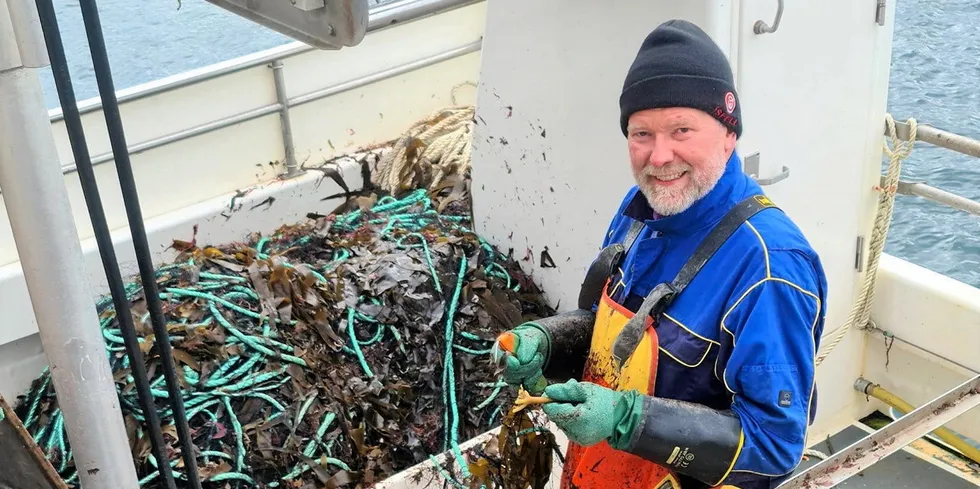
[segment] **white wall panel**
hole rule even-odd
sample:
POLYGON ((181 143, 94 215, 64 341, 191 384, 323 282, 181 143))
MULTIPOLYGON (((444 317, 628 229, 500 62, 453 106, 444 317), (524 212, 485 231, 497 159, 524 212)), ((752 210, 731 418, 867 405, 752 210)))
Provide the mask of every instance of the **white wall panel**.
MULTIPOLYGON (((760 151, 764 178, 774 176, 784 164, 792 170, 788 179, 765 189, 795 219, 821 255, 830 282, 827 329, 832 330, 847 318, 861 275, 854 269, 855 244, 859 234, 868 238, 876 200, 873 187, 880 172, 881 136, 887 91, 892 11, 885 26, 875 24, 873 3, 844 0, 787 3, 777 32, 758 35, 751 30, 757 19, 773 25, 777 3, 745 1, 551 1, 525 2, 497 0, 488 7, 473 155, 475 186, 474 200, 477 229, 503 248, 513 247, 515 256, 534 258, 524 264, 560 309, 573 309, 585 271, 598 250, 605 229, 627 189, 634 184, 629 168, 626 143, 618 124, 618 101, 624 77, 642 40, 656 26, 669 18, 682 18, 700 25, 733 60, 745 129, 738 149, 743 156, 760 151), (546 247, 558 267, 540 268, 537 257, 546 247), (848 35, 827 36, 828 24, 848 35)), ((849 383, 860 373, 864 339, 852 333, 819 369, 820 417, 815 433, 838 427, 862 410, 849 383)))

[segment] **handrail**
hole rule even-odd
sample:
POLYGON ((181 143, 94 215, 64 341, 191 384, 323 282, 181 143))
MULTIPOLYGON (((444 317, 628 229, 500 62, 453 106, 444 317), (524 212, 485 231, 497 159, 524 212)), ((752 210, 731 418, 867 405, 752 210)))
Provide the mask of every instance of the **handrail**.
MULTIPOLYGON (((980 216, 980 202, 919 182, 914 182, 899 180, 896 191, 900 194, 922 197, 935 202, 975 215, 980 216)), ((916 136, 915 140, 941 147, 966 155, 980 158, 980 141, 923 124, 919 124, 916 128, 916 136)), ((895 132, 899 139, 909 141, 911 129, 909 123, 894 121, 895 132)), ((891 135, 886 122, 885 127, 885 136, 891 135)), ((881 177, 881 185, 884 185, 884 177, 881 177)))
MULTIPOLYGON (((980 141, 923 124, 918 124, 916 130, 916 141, 920 141, 948 149, 971 156, 980 158, 980 141)), ((908 123, 895 121, 896 133, 900 139, 908 141, 910 134, 910 127, 908 123)), ((890 134, 886 123, 884 133, 886 136, 890 134)))
POLYGON ((974 215, 980 216, 980 202, 975 201, 923 183, 911 182, 899 180, 897 188, 898 193, 904 195, 919 196, 974 215))
MULTIPOLYGON (((482 39, 452 49, 348 81, 334 85, 305 94, 286 99, 281 103, 273 103, 156 138, 131 145, 128 149, 131 156, 146 151, 268 115, 300 105, 361 87, 467 54, 479 51, 482 45, 482 39)), ((112 151, 92 156, 92 165, 104 164, 113 160, 112 151)), ((62 166, 63 173, 68 174, 78 170, 73 162, 62 166)), ((288 176, 295 176, 298 168, 287 168, 288 176)), ((291 134, 284 130, 284 144, 291 140, 291 134)))
MULTIPOLYGON (((117 98, 120 105, 206 81, 285 59, 315 50, 312 46, 298 41, 176 75, 128 89, 119 91, 117 98)), ((369 33, 446 11, 476 3, 483 0, 400 0, 370 9, 367 31, 369 33)), ((80 103, 78 109, 82 115, 100 110, 102 106, 100 98, 96 97, 80 103)), ((60 107, 48 111, 52 122, 63 120, 63 114, 60 107)))

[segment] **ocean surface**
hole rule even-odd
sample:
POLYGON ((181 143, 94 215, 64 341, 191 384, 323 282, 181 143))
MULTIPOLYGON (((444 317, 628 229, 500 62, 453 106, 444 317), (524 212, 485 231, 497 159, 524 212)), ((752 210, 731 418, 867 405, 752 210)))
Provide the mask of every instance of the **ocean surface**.
MULTIPOLYGON (((980 140, 980 3, 976 0, 898 0, 888 109, 899 122, 910 118, 980 140)), ((116 88, 124 88, 291 42, 288 38, 200 0, 102 0, 98 2, 116 88)), ((980 288, 980 218, 915 197, 899 196, 886 246, 886 252, 980 288)), ((923 182, 980 201, 980 160, 919 143, 903 167, 903 179, 923 182)), ((81 100, 98 95, 77 0, 54 0, 77 96, 81 100)), ((59 105, 50 72, 42 73, 47 104, 53 108, 59 105)), ((371 0, 375 5, 387 0, 371 0)))

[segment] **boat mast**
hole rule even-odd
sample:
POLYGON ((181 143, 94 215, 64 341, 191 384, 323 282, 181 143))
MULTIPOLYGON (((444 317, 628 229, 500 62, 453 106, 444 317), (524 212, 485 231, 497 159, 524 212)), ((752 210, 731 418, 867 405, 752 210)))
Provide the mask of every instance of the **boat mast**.
POLYGON ((89 283, 85 276, 79 237, 72 215, 38 72, 49 64, 34 0, 0 0, 0 108, 0 186, 52 378, 67 429, 82 487, 89 489, 136 489, 138 485, 121 411, 89 283))

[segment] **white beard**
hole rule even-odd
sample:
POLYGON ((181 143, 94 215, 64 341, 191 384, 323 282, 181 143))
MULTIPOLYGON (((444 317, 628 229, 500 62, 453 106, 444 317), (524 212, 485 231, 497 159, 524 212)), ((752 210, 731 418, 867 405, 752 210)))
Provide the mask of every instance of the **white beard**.
POLYGON ((696 170, 686 163, 670 164, 660 168, 645 165, 637 179, 639 188, 654 211, 661 216, 669 216, 681 213, 689 208, 693 203, 707 195, 715 186, 720 179, 725 170, 727 161, 722 160, 722 164, 696 170), (667 175, 687 171, 685 177, 688 181, 682 186, 676 186, 664 187, 651 182, 651 178, 656 175, 667 175))

